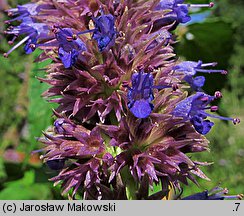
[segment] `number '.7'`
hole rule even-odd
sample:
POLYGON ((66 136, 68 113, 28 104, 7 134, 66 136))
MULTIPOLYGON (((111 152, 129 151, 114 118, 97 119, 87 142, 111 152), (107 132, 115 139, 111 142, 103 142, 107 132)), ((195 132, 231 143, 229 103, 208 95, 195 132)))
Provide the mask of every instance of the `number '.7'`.
POLYGON ((240 203, 235 203, 236 207, 236 210, 237 212, 240 205, 240 203))

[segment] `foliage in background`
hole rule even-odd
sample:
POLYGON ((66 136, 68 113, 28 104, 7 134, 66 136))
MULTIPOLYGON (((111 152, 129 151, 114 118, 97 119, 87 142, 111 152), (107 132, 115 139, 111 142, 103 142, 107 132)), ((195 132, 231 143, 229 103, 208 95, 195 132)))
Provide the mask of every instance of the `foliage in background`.
MULTIPOLYGON (((244 175, 243 171, 244 159, 244 137, 243 133, 244 107, 244 91, 243 87, 244 79, 244 64, 243 60, 244 52, 244 42, 243 38, 244 32, 244 2, 241 0, 218 0, 216 9, 213 15, 206 19, 204 23, 197 23, 185 27, 181 43, 179 43, 178 54, 189 59, 197 60, 202 57, 205 62, 214 61, 219 62, 219 68, 226 68, 229 72, 226 78, 222 76, 217 76, 213 79, 211 78, 211 84, 207 81, 205 90, 212 92, 219 89, 224 94, 219 105, 219 112, 224 115, 231 115, 238 116, 242 122, 238 127, 234 127, 230 124, 219 121, 215 121, 215 126, 208 136, 211 151, 209 153, 199 154, 198 159, 205 160, 209 162, 213 162, 213 165, 205 168, 205 172, 212 181, 208 182, 199 180, 200 188, 195 186, 185 188, 184 194, 190 194, 194 191, 201 191, 204 189, 211 188, 220 183, 222 187, 227 187, 232 194, 237 193, 244 192, 244 175), (187 39, 188 36, 191 40, 187 39)), ((204 2, 202 1, 194 1, 197 2, 204 2)))
MULTIPOLYGON (((26 56, 20 47, 18 50, 12 53, 8 60, 1 57, 0 82, 1 87, 0 98, 0 104, 1 108, 0 119, 0 199, 60 199, 59 195, 49 182, 47 182, 48 176, 53 175, 46 167, 42 167, 38 158, 36 155, 29 157, 32 150, 40 148, 34 138, 41 136, 40 132, 45 129, 51 124, 50 117, 52 113, 52 109, 51 105, 44 101, 40 95, 46 89, 45 85, 40 83, 34 76, 43 76, 43 71, 39 70, 46 65, 42 65, 32 64, 34 56, 26 56), (11 158, 17 159, 15 162, 11 158)), ((197 60, 201 59, 205 62, 210 62, 214 61, 219 62, 219 68, 230 70, 226 78, 222 75, 211 76, 211 79, 207 80, 206 87, 210 94, 217 90, 221 90, 224 96, 220 104, 220 113, 227 116, 231 114, 240 118, 244 122, 244 98, 243 86, 244 80, 244 63, 242 59, 244 55, 244 2, 241 0, 219 0, 217 8, 211 16, 202 23, 193 23, 190 25, 180 27, 177 31, 181 41, 177 46, 177 54, 188 60, 197 60)), ((216 186, 219 182, 224 187, 229 188, 231 193, 244 193, 244 176, 243 172, 244 156, 244 136, 242 132, 244 128, 243 123, 235 127, 233 125, 217 120, 215 126, 208 137, 210 141, 211 152, 201 153, 197 158, 210 162, 214 162, 214 164, 205 168, 205 172, 210 178, 212 182, 199 181, 200 187, 193 186, 185 188, 185 195, 198 191, 216 186)), ((0 48, 1 53, 9 49, 7 42, 2 40, 2 36, 0 36, 1 43, 0 48)), ((13 6, 27 2, 28 1, 8 1, 13 6)), ((191 0, 192 3, 203 3, 207 0, 191 0)))
MULTIPOLYGON (((42 167, 38 154, 31 154, 34 149, 41 148, 36 140, 36 138, 41 136, 41 131, 44 131, 52 122, 51 116, 53 106, 41 98, 41 94, 46 90, 47 86, 36 79, 36 76, 43 77, 44 71, 39 69, 44 68, 46 63, 42 64, 33 64, 34 59, 40 54, 37 50, 34 55, 25 55, 21 47, 11 54, 10 58, 6 59, 1 56, 0 83, 1 86, 0 99, 1 110, 0 115, 0 188, 0 199, 61 199, 53 188, 51 183, 47 180, 52 174, 46 167, 42 167)), ((6 52, 10 47, 7 42, 0 33, 1 46, 0 44, 0 53, 6 52)), ((23 4, 29 1, 7 1, 12 6, 16 6, 16 4, 23 4)), ((1 33, 4 29, 3 22, 6 18, 3 13, 0 14, 1 24, 1 33)))

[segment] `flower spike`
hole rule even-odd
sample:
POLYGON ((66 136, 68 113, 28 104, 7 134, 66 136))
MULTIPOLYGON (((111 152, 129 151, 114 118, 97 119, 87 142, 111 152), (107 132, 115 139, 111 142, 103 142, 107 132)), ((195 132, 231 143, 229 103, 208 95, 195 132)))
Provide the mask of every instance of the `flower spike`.
MULTIPOLYGON (((9 42, 13 47, 3 55, 6 57, 23 43, 26 54, 32 53, 37 47, 42 51, 34 62, 45 62, 45 77, 38 78, 41 82, 45 82, 50 87, 41 95, 57 105, 54 111, 54 124, 48 128, 38 140, 44 145, 42 149, 33 152, 38 153, 42 152, 40 159, 56 175, 49 180, 59 184, 63 194, 68 193, 68 198, 96 199, 103 200, 138 199, 146 200, 153 199, 172 198, 169 191, 181 188, 181 184, 188 185, 190 180, 197 185, 197 177, 210 180, 201 170, 201 166, 211 165, 209 163, 192 160, 192 154, 209 150, 209 142, 205 136, 213 126, 212 118, 231 121, 235 124, 239 123, 240 119, 215 115, 219 107, 210 103, 223 95, 218 91, 212 96, 201 92, 205 81, 204 73, 217 73, 226 74, 226 70, 214 70, 215 62, 208 63, 189 61, 179 63, 173 47, 177 39, 173 31, 179 23, 186 23, 191 20, 189 12, 190 8, 213 7, 214 3, 204 4, 189 4, 182 0, 82 0, 78 1, 66 0, 51 1, 47 0, 35 0, 36 3, 26 4, 7 11, 11 18, 4 23, 9 24, 4 34, 11 35, 9 42), (190 85, 198 93, 186 97, 185 87, 190 85), (153 192, 154 185, 160 185, 161 189, 153 192)), ((182 199, 195 199, 218 200, 230 198, 241 198, 243 195, 227 196, 227 189, 217 187, 182 199)))

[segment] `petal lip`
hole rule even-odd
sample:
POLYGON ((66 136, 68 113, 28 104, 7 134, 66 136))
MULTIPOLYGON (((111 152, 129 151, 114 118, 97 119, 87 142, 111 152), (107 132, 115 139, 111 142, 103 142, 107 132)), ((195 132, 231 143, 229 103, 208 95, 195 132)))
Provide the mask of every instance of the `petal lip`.
POLYGON ((148 100, 140 99, 142 100, 136 100, 133 105, 130 109, 130 110, 134 115, 135 117, 140 118, 147 118, 151 113, 153 109, 153 104, 149 103, 148 100))

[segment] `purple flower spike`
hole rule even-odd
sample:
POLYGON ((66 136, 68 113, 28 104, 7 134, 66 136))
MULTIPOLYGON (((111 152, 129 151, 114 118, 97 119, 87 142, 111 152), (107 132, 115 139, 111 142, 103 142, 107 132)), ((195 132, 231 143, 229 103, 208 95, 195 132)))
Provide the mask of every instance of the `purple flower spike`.
POLYGON ((129 101, 128 103, 128 107, 135 117, 140 118, 147 118, 153 110, 154 106, 151 102, 154 98, 153 91, 154 88, 161 89, 168 88, 172 86, 154 86, 153 84, 154 80, 152 74, 148 73, 144 73, 143 69, 138 73, 134 73, 131 78, 132 82, 132 88, 128 87, 129 89, 128 94, 127 96, 129 101))
POLYGON ((218 64, 214 62, 212 63, 207 63, 203 64, 202 61, 199 60, 198 62, 190 61, 185 61, 180 63, 173 68, 176 72, 181 72, 185 74, 184 80, 189 83, 193 90, 198 91, 202 90, 201 89, 204 85, 205 81, 205 77, 201 76, 196 76, 195 78, 193 77, 197 72, 206 73, 216 73, 227 74, 227 71, 225 70, 218 70, 206 69, 202 69, 202 68, 210 66, 215 66, 218 64))
POLYGON ((179 23, 186 23, 190 21, 191 19, 191 18, 188 14, 188 8, 192 8, 209 7, 213 7, 214 5, 214 3, 212 2, 208 4, 183 4, 184 0, 161 0, 160 2, 155 9, 156 10, 173 10, 167 14, 170 17, 174 17, 174 20, 178 22, 179 23))
POLYGON ((233 199, 241 199, 243 198, 243 194, 233 195, 234 196, 227 195, 228 193, 228 189, 225 188, 225 189, 218 187, 211 189, 210 191, 206 190, 202 192, 191 195, 184 198, 181 200, 216 200, 233 199))
POLYGON ((235 119, 226 117, 218 116, 207 113, 207 112, 204 111, 208 109, 213 112, 217 110, 217 106, 208 106, 212 101, 216 99, 216 97, 214 96, 210 96, 204 93, 198 92, 197 93, 187 98, 179 103, 175 108, 173 112, 173 115, 179 117, 183 117, 184 120, 190 120, 197 132, 204 135, 208 133, 214 124, 214 123, 208 120, 204 120, 208 117, 217 118, 223 120, 230 120, 235 124, 239 123, 240 121, 239 119, 235 119))
POLYGON ((59 46, 58 53, 59 57, 61 60, 65 68, 69 68, 75 64, 77 60, 80 53, 87 50, 87 49, 83 41, 73 34, 72 30, 69 28, 65 28, 61 29, 61 28, 55 31, 57 41, 59 42, 59 46))
POLYGON ((8 52, 4 54, 4 57, 8 57, 8 55, 21 45, 26 42, 24 49, 27 55, 33 52, 36 47, 38 38, 39 39, 44 39, 49 36, 48 35, 49 31, 48 26, 42 23, 35 23, 31 18, 27 17, 25 17, 20 25, 15 27, 9 28, 6 32, 5 30, 5 34, 14 35, 14 39, 10 42, 12 43, 17 37, 21 35, 25 35, 25 37, 8 51, 8 52))
POLYGON ((111 14, 105 15, 102 12, 102 15, 96 18, 93 18, 93 19, 95 25, 95 29, 92 38, 97 41, 99 50, 101 52, 107 48, 108 48, 114 45, 115 41, 116 34, 115 25, 115 19, 111 14))

